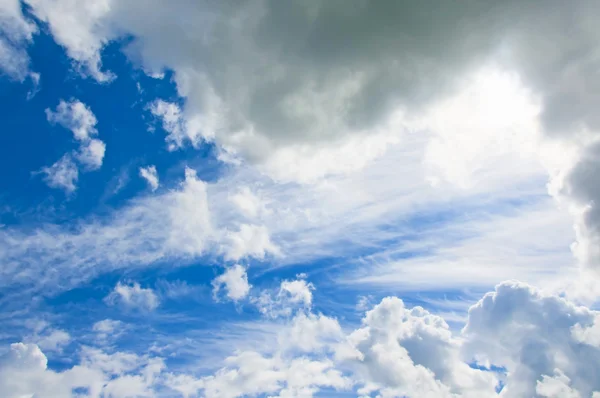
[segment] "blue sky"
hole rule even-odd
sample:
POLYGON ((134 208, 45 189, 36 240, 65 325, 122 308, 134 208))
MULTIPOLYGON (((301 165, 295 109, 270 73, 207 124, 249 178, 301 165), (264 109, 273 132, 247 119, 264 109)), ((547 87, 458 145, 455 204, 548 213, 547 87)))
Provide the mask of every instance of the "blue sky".
POLYGON ((91 0, 0 0, 0 168, 0 388, 1 397, 335 397, 600 397, 600 313, 596 312, 600 233, 595 182, 598 121, 594 111, 600 100, 594 90, 598 31, 588 19, 598 7, 592 1, 522 8, 509 4, 457 4, 453 10, 427 4, 246 1, 241 3, 91 0), (572 37, 563 38, 560 27, 571 26, 566 11, 577 21, 572 37))

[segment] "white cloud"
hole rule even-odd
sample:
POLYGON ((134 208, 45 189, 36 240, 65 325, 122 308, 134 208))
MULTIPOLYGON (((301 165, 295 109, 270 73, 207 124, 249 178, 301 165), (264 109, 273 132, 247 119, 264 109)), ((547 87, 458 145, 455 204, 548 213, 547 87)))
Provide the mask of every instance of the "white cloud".
POLYGON ((274 292, 266 290, 262 291, 257 297, 253 297, 251 300, 257 307, 261 313, 269 317, 275 318, 281 316, 290 316, 296 309, 310 309, 312 305, 312 290, 314 290, 314 286, 302 279, 292 280, 293 281, 286 280, 282 281, 278 289, 274 292))
POLYGON ((144 167, 140 167, 139 172, 140 176, 145 179, 148 184, 152 190, 152 191, 156 191, 159 185, 159 179, 156 168, 156 167, 152 165, 150 166, 144 167))
POLYGON ((281 254, 279 247, 272 242, 269 235, 268 229, 264 226, 241 224, 238 232, 232 232, 228 231, 225 236, 223 248, 226 259, 236 261, 244 257, 251 256, 262 260, 267 254, 277 256, 281 254))
POLYGON ((32 8, 34 15, 42 21, 47 22, 56 41, 65 48, 67 53, 76 63, 82 74, 91 76, 101 82, 109 82, 114 76, 109 72, 105 72, 101 70, 102 65, 99 52, 109 40, 110 27, 104 24, 101 19, 110 14, 112 0, 103 0, 81 3, 70 0, 62 0, 49 2, 42 0, 25 0, 32 8))
POLYGON ((140 310, 151 311, 157 308, 161 301, 151 288, 142 288, 139 283, 135 282, 131 284, 125 284, 118 282, 114 289, 105 299, 108 304, 113 305, 117 304, 126 307, 140 310))
POLYGON ((82 144, 78 153, 77 154, 77 158, 84 166, 88 170, 95 170, 99 169, 102 165, 106 149, 106 145, 103 141, 96 139, 92 139, 83 144, 82 144))
MULTIPOLYGON (((60 372, 47 369, 47 358, 36 345, 14 344, 0 360, 0 395, 12 398, 30 395, 69 397, 74 387, 88 388, 89 398, 112 394, 116 397, 157 394, 168 389, 180 392, 183 396, 232 397, 265 394, 271 396, 311 396, 336 391, 360 395, 387 397, 403 396, 471 398, 527 396, 552 397, 597 397, 600 384, 597 378, 600 348, 577 341, 573 333, 574 326, 590 327, 599 313, 518 282, 506 282, 497 286, 494 292, 486 294, 470 311, 467 325, 460 335, 453 335, 443 318, 432 314, 420 307, 409 308, 397 297, 387 297, 367 312, 359 327, 345 330, 336 319, 302 310, 286 322, 271 325, 266 331, 270 338, 261 345, 257 336, 248 334, 248 346, 225 359, 222 367, 211 374, 197 374, 194 368, 168 369, 163 358, 126 352, 108 352, 92 347, 81 347, 75 366, 60 372), (474 358, 484 365, 506 368, 506 373, 477 369, 468 365, 474 358), (505 384, 500 395, 495 390, 500 380, 505 384)), ((113 327, 102 321, 96 329, 106 331, 113 327)), ((233 351, 246 329, 234 337, 236 344, 228 346, 233 351)))
POLYGON ((228 198, 239 210, 242 214, 250 219, 254 219, 260 215, 263 212, 267 211, 263 202, 257 195, 251 191, 249 187, 242 187, 238 192, 228 198))
POLYGON ((71 342, 71 337, 68 333, 63 330, 53 330, 48 334, 38 337, 36 343, 43 351, 60 351, 62 348, 64 346, 71 342))
POLYGON ((61 100, 55 111, 46 108, 46 113, 48 121, 54 124, 58 124, 72 132, 75 138, 79 143, 79 151, 73 151, 72 155, 66 154, 52 166, 42 168, 41 171, 47 175, 46 180, 47 184, 54 188, 62 188, 68 193, 74 192, 79 173, 78 168, 73 159, 77 159, 87 172, 99 169, 102 165, 106 149, 105 142, 92 137, 98 134, 96 129, 97 119, 88 106, 77 100, 66 102, 61 100))
POLYGON ((195 146, 199 144, 201 136, 195 133, 191 132, 189 127, 181 112, 181 110, 177 104, 166 102, 162 100, 156 100, 150 105, 149 109, 154 116, 161 119, 163 128, 168 134, 165 140, 168 145, 168 149, 172 151, 181 148, 187 140, 191 141, 192 145, 195 146))
MULTIPOLYGON (((560 297, 547 294, 521 282, 506 282, 497 286, 495 292, 489 293, 469 310, 469 320, 463 331, 466 352, 481 363, 505 367, 507 371, 506 386, 502 394, 506 396, 531 396, 535 394, 536 384, 544 376, 552 377, 559 368, 558 380, 571 380, 570 388, 576 390, 583 396, 591 396, 592 392, 600 390, 600 382, 595 375, 598 370, 594 364, 600 363, 600 349, 581 343, 573 329, 579 327, 590 327, 598 313, 587 308, 578 306, 560 297)), ((543 384, 553 384, 547 380, 543 384)))
POLYGON ((117 337, 121 334, 124 327, 123 322, 109 319, 104 319, 93 324, 92 329, 96 334, 97 338, 100 342, 105 342, 113 339, 117 337))
POLYGON ((50 109, 46 109, 47 120, 52 123, 58 124, 72 132, 76 140, 83 142, 87 142, 94 136, 98 134, 96 128, 97 120, 91 109, 80 101, 74 100, 67 102, 62 99, 54 112, 50 109))
POLYGON ((551 377, 546 375, 543 376, 541 381, 537 380, 536 392, 540 397, 555 398, 563 397, 566 398, 582 398, 578 391, 574 390, 569 387, 570 379, 563 374, 559 369, 555 369, 555 375, 551 377))
POLYGON ((0 35, 0 70, 13 79, 23 82, 30 75, 33 79, 35 74, 31 73, 29 67, 30 61, 27 51, 28 45, 32 42, 34 33, 37 33, 37 26, 23 15, 21 8, 21 2, 18 0, 4 0, 0 2, 0 35))
POLYGON ((224 273, 219 276, 212 281, 213 289, 213 294, 216 299, 221 288, 224 288, 226 292, 226 296, 231 300, 238 301, 246 297, 249 293, 251 286, 248 282, 246 270, 243 266, 236 264, 226 269, 224 273))
POLYGON ((44 181, 52 188, 63 189, 68 195, 76 190, 76 185, 79 175, 77 166, 69 155, 65 154, 62 158, 52 165, 48 167, 44 167, 38 172, 45 174, 44 181))
POLYGON ((4 228, 0 230, 0 246, 4 247, 0 254, 4 259, 3 275, 7 278, 1 278, 0 289, 6 289, 8 285, 16 283, 24 287, 21 291, 10 290, 14 293, 24 293, 30 289, 43 289, 50 295, 58 289, 69 288, 101 273, 125 267, 147 267, 166 259, 177 259, 184 262, 219 248, 215 242, 219 237, 212 226, 205 183, 198 179, 194 171, 188 169, 180 186, 163 194, 134 200, 105 219, 93 218, 83 220, 68 228, 57 225, 39 225, 32 230, 4 228), (41 255, 46 259, 43 263, 38 262, 41 255))
POLYGON ((347 341, 348 347, 342 347, 337 354, 339 359, 347 362, 354 370, 363 387, 358 390, 361 395, 377 393, 383 397, 401 396, 448 397, 453 395, 469 397, 481 397, 494 395, 496 380, 493 374, 470 368, 461 358, 459 340, 453 337, 445 321, 419 307, 407 309, 401 299, 387 297, 366 314, 363 320, 363 326, 350 334, 347 341))

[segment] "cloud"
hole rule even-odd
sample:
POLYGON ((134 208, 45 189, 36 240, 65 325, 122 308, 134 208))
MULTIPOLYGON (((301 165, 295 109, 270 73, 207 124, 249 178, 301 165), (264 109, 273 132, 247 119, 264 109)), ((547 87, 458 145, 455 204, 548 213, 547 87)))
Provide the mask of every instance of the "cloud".
POLYGON ((198 179, 194 171, 188 168, 185 178, 177 188, 162 194, 135 199, 118 210, 114 210, 107 218, 89 218, 68 226, 50 225, 41 225, 31 228, 4 228, 0 230, 3 262, 3 279, 7 283, 0 287, 3 291, 21 294, 30 289, 36 290, 41 289, 47 294, 53 294, 59 289, 68 289, 104 272, 125 267, 147 267, 167 259, 179 259, 182 263, 217 250, 219 235, 212 225, 205 183, 198 179), (47 259, 43 264, 39 262, 39 255, 47 259), (21 289, 13 290, 16 283, 21 289))
POLYGON ((76 190, 76 185, 79 175, 77 166, 73 161, 70 155, 65 154, 62 158, 52 165, 48 167, 44 167, 40 169, 39 173, 45 174, 44 181, 52 188, 63 189, 68 195, 76 190))
MULTIPOLYGON (((572 249, 583 264, 594 270, 599 262, 597 193, 591 180, 595 171, 599 120, 596 110, 600 99, 591 86, 597 85, 598 30, 591 16, 599 10, 595 1, 581 1, 574 5, 557 2, 550 5, 485 2, 433 8, 431 2, 407 5, 403 3, 342 3, 294 2, 284 5, 271 1, 252 1, 240 8, 221 4, 189 3, 166 7, 158 1, 151 7, 109 0, 75 5, 66 0, 55 1, 27 0, 35 16, 48 23, 55 38, 76 62, 84 65, 100 82, 108 79, 100 70, 102 48, 119 37, 133 38, 124 52, 151 76, 172 69, 183 106, 157 99, 149 109, 163 121, 170 150, 190 142, 215 141, 228 156, 255 164, 278 180, 314 183, 335 175, 359 171, 385 154, 415 128, 422 134, 437 128, 424 154, 432 182, 448 182, 464 188, 491 183, 510 175, 509 169, 530 173, 543 150, 531 148, 536 129, 543 144, 558 141, 564 147, 576 147, 575 156, 558 168, 549 167, 554 196, 571 207, 575 218, 576 244, 572 249), (508 73, 478 80, 484 88, 468 90, 451 101, 444 99, 482 69, 492 65, 508 73), (567 39, 561 32, 566 30, 572 31, 567 39)), ((28 27, 19 16, 17 26, 28 27)), ((17 6, 10 15, 19 15, 17 6)))
POLYGON ((226 292, 226 296, 233 301, 238 301, 248 296, 251 286, 248 282, 246 270, 243 266, 236 264, 226 269, 224 273, 219 276, 212 281, 213 289, 213 295, 216 299, 221 288, 224 288, 226 292))
POLYGON ((60 351, 62 348, 64 346, 71 342, 71 336, 66 332, 62 330, 52 330, 50 333, 45 335, 38 338, 36 343, 42 350, 49 351, 60 351))
POLYGON ((140 176, 145 179, 148 184, 152 190, 152 191, 156 191, 159 185, 159 179, 156 168, 156 167, 152 165, 150 166, 144 167, 140 167, 139 172, 140 176))
POLYGON ((109 341, 114 339, 122 333, 124 326, 122 322, 110 319, 104 319, 93 324, 92 329, 96 334, 97 338, 101 343, 109 341))
MULTIPOLYGON (((469 310, 467 325, 460 334, 453 334, 444 319, 419 307, 410 308, 398 297, 387 297, 367 311, 359 326, 342 327, 337 319, 301 308, 283 322, 273 323, 266 330, 270 338, 261 346, 257 335, 247 336, 249 344, 226 358, 220 368, 207 374, 198 374, 196 365, 169 369, 163 358, 121 351, 109 352, 97 348, 84 346, 79 349, 77 363, 61 372, 48 369, 48 360, 36 344, 14 343, 0 360, 0 394, 10 398, 33 394, 43 396, 70 397, 73 388, 86 388, 90 398, 109 394, 119 397, 165 393, 171 390, 186 396, 231 397, 264 394, 275 396, 310 396, 336 391, 356 395, 440 397, 501 397, 524 396, 555 397, 597 397, 600 385, 596 376, 600 349, 579 340, 575 327, 590 328, 599 316, 597 312, 518 282, 503 282, 469 310), (501 381, 503 386, 499 394, 495 391, 501 381), (478 366, 471 366, 476 359, 478 366)), ((113 327, 103 321, 96 329, 106 331, 113 327)), ((240 335, 234 333, 236 344, 240 343, 240 335)))
POLYGON ((37 26, 22 14, 21 3, 19 0, 5 0, 0 3, 0 70, 11 78, 22 82, 30 75, 34 80, 36 75, 30 72, 30 59, 27 53, 27 47, 33 41, 33 37, 38 31, 37 26))
POLYGON ((162 100, 156 100, 148 107, 151 113, 162 121, 162 127, 168 134, 165 139, 168 145, 168 149, 172 151, 181 148, 189 140, 193 146, 197 146, 199 144, 201 137, 189 132, 187 123, 183 116, 180 108, 177 104, 166 102, 162 100))
POLYGON ((89 5, 68 8, 64 1, 53 3, 29 0, 37 16, 49 23, 56 39, 75 60, 98 66, 101 47, 115 37, 130 33, 135 38, 125 52, 151 74, 166 68, 173 70, 180 95, 187 98, 184 110, 160 100, 153 107, 155 113, 168 118, 169 146, 173 149, 186 140, 196 143, 200 137, 211 140, 259 164, 269 159, 268 169, 278 172, 282 178, 299 178, 308 181, 323 175, 357 169, 367 160, 379 156, 394 139, 394 132, 386 131, 376 138, 368 137, 374 129, 384 128, 392 114, 399 108, 417 108, 433 95, 446 89, 459 74, 491 49, 502 23, 481 24, 486 15, 494 15, 495 8, 482 5, 465 6, 460 8, 461 23, 440 8, 430 15, 421 11, 429 5, 371 4, 340 5, 296 2, 283 6, 273 2, 251 2, 242 7, 231 7, 219 4, 183 4, 173 8, 163 8, 158 2, 150 9, 140 9, 138 4, 122 4, 106 0, 91 9, 89 5), (283 175, 289 153, 310 167, 305 173, 298 167, 283 175), (183 40, 179 34, 182 24, 193 30, 183 40), (294 34, 281 35, 281 26, 294 26, 294 34), (239 26, 235 21, 243 15, 247 23, 239 26), (480 32, 475 39, 469 33, 476 27, 480 32), (176 48, 167 44, 179 39, 180 45, 176 48), (405 37, 405 40, 389 40, 385 37, 405 37), (68 18, 79 23, 66 24, 68 18), (160 36, 149 25, 161 31, 160 36), (163 18, 166 14, 178 18, 163 18), (202 24, 187 23, 202 20, 202 24), (360 25, 360 29, 346 28, 360 25), (309 155, 314 148, 316 156, 309 155))
POLYGON ((124 284, 119 282, 111 293, 105 298, 105 302, 110 305, 121 305, 127 308, 131 308, 146 311, 151 311, 157 308, 161 301, 151 288, 142 288, 139 283, 135 282, 131 284, 124 284))
POLYGON ((97 123, 97 119, 90 109, 80 101, 76 100, 72 100, 68 102, 61 100, 58 105, 55 111, 46 108, 46 113, 48 121, 54 124, 58 124, 72 132, 76 140, 83 142, 87 142, 98 133, 95 127, 97 123))
POLYGON ((84 166, 88 170, 95 170, 99 169, 102 165, 106 149, 106 145, 103 141, 96 139, 91 139, 81 146, 79 151, 77 154, 77 158, 84 166))
POLYGON ((267 254, 277 256, 281 254, 279 247, 272 242, 269 235, 268 229, 264 226, 241 224, 238 231, 234 232, 228 231, 225 235, 223 249, 226 259, 236 261, 247 256, 251 256, 262 260, 267 254))
POLYGON ((75 138, 79 143, 79 151, 73 151, 71 155, 67 154, 52 166, 42 168, 41 172, 47 175, 45 180, 50 187, 64 189, 68 194, 75 190, 79 172, 78 168, 73 159, 75 159, 83 166, 85 171, 91 171, 99 169, 102 165, 106 149, 105 143, 99 139, 91 138, 99 133, 96 129, 97 119, 88 106, 77 100, 66 102, 61 100, 55 111, 46 108, 46 113, 48 121, 54 124, 58 124, 72 132, 75 138))
MULTIPOLYGON (((504 396, 533 396, 537 388, 545 389, 550 387, 536 387, 537 380, 542 380, 542 376, 555 377, 560 381, 571 380, 570 388, 578 391, 583 396, 591 396, 593 392, 600 390, 600 384, 595 375, 598 370, 593 364, 599 363, 599 348, 581 342, 577 331, 592 326, 598 314, 585 307, 580 307, 562 298, 544 293, 528 285, 518 282, 506 282, 497 286, 495 291, 487 294, 474 306, 470 309, 468 322, 463 331, 466 340, 465 350, 481 363, 499 366, 507 369, 506 387, 503 391, 504 396)), ((548 379, 543 384, 553 384, 548 379)))
POLYGON ((262 314, 272 318, 276 318, 282 316, 289 316, 298 309, 310 309, 312 305, 312 291, 315 287, 310 283, 302 279, 292 280, 293 281, 286 280, 282 281, 278 289, 275 292, 264 290, 256 297, 252 297, 251 300, 257 307, 262 314))
POLYGON ((80 363, 72 368, 59 372, 48 369, 48 359, 37 345, 31 344, 16 343, 11 345, 9 351, 4 356, 0 357, 0 394, 7 398, 20 398, 26 396, 49 396, 59 398, 70 398, 74 396, 76 390, 83 391, 82 396, 93 398, 104 396, 110 396, 116 398, 151 395, 156 381, 156 377, 164 368, 163 360, 159 358, 141 357, 134 354, 121 352, 109 353, 94 349, 84 347, 81 351, 80 363))
POLYGON ((261 199, 252 192, 249 187, 242 187, 238 192, 230 196, 229 199, 239 210, 242 214, 250 219, 253 219, 260 215, 260 213, 266 211, 265 206, 261 199))
POLYGON ((31 6, 32 13, 42 21, 48 23, 51 32, 58 44, 62 45, 71 59, 75 61, 77 67, 83 75, 88 75, 100 82, 110 82, 114 76, 109 72, 102 71, 102 65, 100 53, 104 45, 109 43, 110 27, 101 22, 102 18, 108 16, 111 10, 111 0, 103 0, 74 6, 73 2, 63 0, 49 3, 43 0, 26 0, 25 3, 31 6))

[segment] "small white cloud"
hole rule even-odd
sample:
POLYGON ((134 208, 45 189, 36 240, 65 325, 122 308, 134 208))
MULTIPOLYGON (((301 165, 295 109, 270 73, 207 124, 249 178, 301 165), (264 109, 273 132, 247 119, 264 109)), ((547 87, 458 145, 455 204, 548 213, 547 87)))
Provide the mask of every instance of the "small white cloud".
POLYGON ((68 344, 71 340, 71 336, 66 331, 55 329, 57 330, 53 330, 49 333, 39 337, 36 342, 38 346, 42 349, 46 351, 61 351, 64 346, 68 344))
POLYGON ((79 143, 79 150, 63 156, 58 162, 51 166, 42 168, 41 172, 46 174, 45 180, 50 187, 63 189, 68 193, 73 192, 76 188, 79 171, 73 159, 75 159, 84 167, 84 171, 98 170, 102 165, 106 149, 105 142, 92 137, 98 134, 95 126, 97 122, 96 117, 86 105, 77 100, 66 102, 61 100, 55 111, 46 108, 47 119, 52 123, 58 124, 72 132, 75 138, 79 143))
POLYGON ((290 281, 286 280, 281 283, 279 288, 276 293, 264 291, 257 297, 253 298, 252 301, 263 315, 273 318, 281 316, 290 316, 295 310, 302 309, 310 309, 312 305, 312 291, 315 289, 313 284, 301 279, 290 281))
POLYGON ((152 191, 156 191, 159 185, 159 179, 156 168, 153 164, 150 166, 144 167, 140 167, 139 172, 140 176, 145 179, 152 190, 152 191))
POLYGON ((292 281, 285 281, 281 283, 279 295, 282 296, 287 296, 289 301, 295 304, 302 304, 307 308, 311 307, 312 303, 312 290, 314 290, 314 286, 310 283, 308 283, 304 280, 296 280, 292 281))
POLYGON ((246 297, 250 290, 251 286, 248 282, 246 270, 243 266, 236 264, 229 268, 222 274, 218 277, 214 279, 212 283, 213 287, 213 294, 216 300, 220 289, 224 288, 226 292, 226 296, 231 300, 238 301, 246 297))
POLYGON ((168 149, 171 151, 181 148, 189 138, 194 146, 198 141, 199 137, 195 137, 189 134, 187 124, 178 105, 174 103, 167 102, 159 99, 152 103, 149 108, 150 112, 156 117, 162 119, 162 127, 168 134, 165 140, 168 145, 168 149))
POLYGON ((80 101, 74 100, 68 102, 61 100, 55 111, 46 108, 47 119, 52 123, 58 124, 67 129, 71 130, 76 140, 83 141, 88 141, 98 133, 96 129, 97 120, 91 109, 80 101))
POLYGON ((151 311, 157 308, 160 302, 158 297, 151 288, 142 288, 139 283, 135 282, 132 284, 124 284, 119 282, 111 293, 105 298, 105 302, 110 305, 118 304, 128 308, 133 308, 142 310, 151 311))
POLYGON ((238 232, 228 232, 226 236, 226 243, 222 246, 225 253, 225 259, 230 260, 237 261, 242 258, 249 256, 260 259, 263 259, 268 253, 276 256, 281 254, 279 247, 271 241, 268 230, 265 226, 242 224, 238 232))
POLYGON ((68 194, 72 193, 76 188, 76 183, 79 175, 77 166, 73 161, 70 155, 66 154, 62 158, 52 165, 48 167, 43 167, 39 172, 45 175, 44 180, 50 188, 62 189, 68 194))
POLYGON ((99 169, 102 165, 106 149, 106 145, 103 141, 96 139, 92 139, 81 145, 79 152, 77 154, 77 158, 84 166, 88 170, 95 170, 99 169))
POLYGON ((92 329, 96 334, 97 339, 103 342, 119 336, 122 332, 123 326, 123 322, 109 319, 105 319, 94 323, 92 329))

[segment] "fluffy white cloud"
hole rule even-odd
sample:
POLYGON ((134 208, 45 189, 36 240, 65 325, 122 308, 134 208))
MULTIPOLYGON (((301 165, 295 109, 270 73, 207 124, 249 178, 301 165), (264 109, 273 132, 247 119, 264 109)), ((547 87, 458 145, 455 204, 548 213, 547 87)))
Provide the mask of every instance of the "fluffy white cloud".
POLYGON ((102 165, 106 149, 106 145, 103 141, 96 139, 92 139, 82 144, 78 153, 77 154, 77 158, 84 166, 88 170, 95 170, 99 169, 102 165))
POLYGON ((37 26, 31 21, 24 17, 21 8, 21 2, 18 0, 1 0, 0 5, 0 70, 10 77, 19 81, 23 81, 29 76, 35 79, 36 74, 32 74, 29 70, 30 59, 27 53, 27 47, 33 39, 33 35, 37 32, 37 26))
POLYGON ((293 281, 286 280, 282 281, 278 289, 274 292, 265 290, 261 292, 259 296, 253 297, 251 301, 255 304, 261 313, 269 317, 290 316, 296 309, 310 309, 312 305, 312 292, 314 286, 302 279, 292 280, 293 281))
POLYGON ((76 140, 83 142, 87 142, 94 136, 98 134, 96 128, 97 120, 91 109, 80 101, 74 100, 68 102, 61 100, 55 110, 46 109, 47 118, 49 122, 58 124, 72 132, 76 140))
POLYGON ((54 124, 58 124, 72 132, 75 138, 79 143, 79 150, 64 156, 52 166, 42 168, 41 172, 46 174, 46 181, 49 186, 55 188, 62 188, 69 194, 75 190, 79 172, 78 168, 73 159, 77 160, 83 167, 85 171, 91 171, 99 169, 102 165, 106 149, 105 142, 92 137, 98 134, 96 129, 97 119, 88 106, 77 100, 66 102, 61 100, 55 111, 46 108, 46 113, 48 121, 54 124))
POLYGON ((38 172, 45 174, 44 181, 52 188, 63 189, 68 195, 76 190, 76 185, 79 175, 77 166, 73 161, 70 155, 66 154, 62 158, 52 165, 48 167, 44 167, 38 172))
MULTIPOLYGON (((88 388, 85 397, 155 395, 168 389, 178 392, 185 397, 233 397, 261 394, 272 396, 312 396, 332 389, 365 396, 396 397, 511 397, 518 396, 551 397, 596 397, 600 386, 597 377, 600 349, 579 339, 576 329, 593 327, 597 312, 576 305, 562 298, 544 293, 524 283, 506 282, 499 285, 471 308, 466 326, 460 335, 453 334, 444 320, 420 307, 409 308, 397 297, 387 297, 367 312, 359 328, 344 330, 336 319, 301 309, 276 329, 277 336, 260 350, 254 338, 248 349, 240 350, 225 360, 222 367, 212 374, 197 375, 184 369, 169 370, 161 358, 124 352, 107 352, 93 347, 81 347, 78 364, 62 372, 47 369, 47 358, 36 345, 14 344, 0 360, 0 395, 12 398, 34 394, 42 396, 69 397, 74 387, 88 388), (501 367, 507 371, 491 371, 469 366, 474 357, 483 365, 501 367), (501 380, 504 386, 500 394, 495 391, 501 380)), ((97 330, 112 329, 108 322, 102 322, 97 330)))
POLYGON ((579 330, 593 326, 598 313, 577 305, 557 296, 545 294, 530 286, 519 282, 507 282, 497 286, 496 291, 488 294, 469 310, 469 320, 463 331, 466 341, 465 350, 481 363, 505 367, 507 371, 506 386, 502 393, 505 396, 531 396, 535 394, 536 382, 544 376, 552 377, 559 371, 555 381, 571 380, 570 387, 585 397, 600 389, 600 383, 595 375, 599 371, 594 364, 599 363, 600 350, 596 347, 582 342, 579 330))
POLYGON ((157 308, 160 303, 160 301, 158 297, 151 288, 142 288, 139 283, 135 282, 131 284, 125 284, 118 282, 114 289, 105 299, 106 303, 113 305, 117 304, 122 305, 127 308, 132 308, 140 310, 152 311, 157 308))
POLYGON ((152 165, 145 167, 140 167, 139 172, 140 176, 145 179, 148 184, 153 192, 157 190, 159 185, 159 179, 156 168, 156 167, 152 165))
POLYGON ((462 396, 467 397, 480 397, 494 395, 497 382, 493 374, 470 368, 463 360, 460 353, 460 341, 453 336, 444 320, 419 307, 408 309, 400 299, 388 297, 366 314, 363 320, 363 327, 352 332, 348 337, 348 346, 338 351, 338 358, 343 361, 347 361, 357 374, 363 386, 358 392, 362 394, 371 394, 377 392, 383 397, 403 396, 436 397, 462 396))
POLYGON ((251 286, 248 282, 246 270, 243 266, 236 264, 226 269, 224 273, 219 276, 212 281, 214 298, 217 298, 219 292, 223 287, 226 292, 226 296, 231 300, 238 301, 246 297, 249 293, 251 286))
POLYGON ((53 330, 48 333, 42 336, 38 336, 36 343, 42 350, 47 351, 60 351, 62 348, 64 346, 71 342, 71 337, 68 333, 63 330, 53 330))
POLYGON ((262 226, 245 224, 240 224, 239 231, 233 232, 227 231, 224 241, 223 249, 226 259, 236 261, 244 257, 251 256, 256 258, 263 259, 268 254, 277 256, 281 254, 279 247, 272 242, 267 228, 263 225, 262 226))
POLYGON ((193 146, 197 146, 200 142, 201 136, 191 131, 186 120, 183 116, 180 108, 177 104, 166 102, 162 100, 156 100, 150 105, 149 109, 151 113, 162 121, 162 127, 168 134, 165 139, 169 150, 175 150, 180 148, 189 140, 193 146))
POLYGON ((109 319, 104 319, 93 324, 92 329, 96 334, 97 338, 101 343, 106 342, 113 339, 117 337, 121 334, 124 327, 123 322, 109 319))
POLYGON ((25 0, 32 8, 32 12, 42 21, 47 22, 54 37, 66 50, 67 54, 75 61, 82 74, 91 76, 101 82, 110 81, 113 77, 112 73, 101 71, 100 51, 109 40, 111 27, 100 19, 110 14, 112 0, 104 0, 81 3, 71 0, 48 1, 44 0, 25 0))

